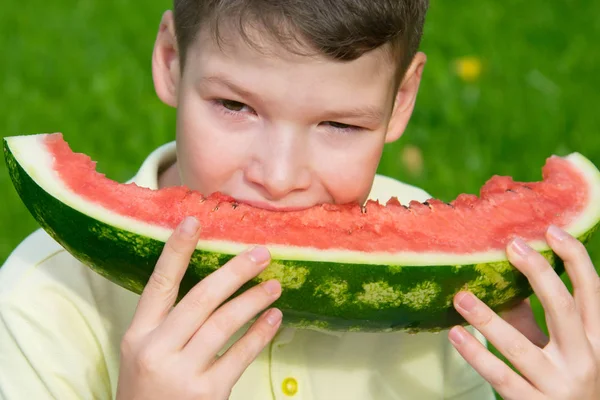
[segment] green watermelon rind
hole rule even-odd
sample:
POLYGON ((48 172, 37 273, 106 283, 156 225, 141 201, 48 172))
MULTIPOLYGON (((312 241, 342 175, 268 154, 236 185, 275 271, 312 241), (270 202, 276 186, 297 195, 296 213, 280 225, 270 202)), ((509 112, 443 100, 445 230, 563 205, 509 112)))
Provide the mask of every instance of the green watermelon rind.
MULTIPOLYGON (((238 294, 261 281, 276 278, 282 283, 283 293, 273 305, 283 310, 285 326, 331 331, 387 332, 403 330, 413 332, 429 331, 434 332, 449 328, 454 325, 466 323, 453 307, 452 299, 459 290, 470 290, 496 311, 507 309, 533 293, 526 278, 506 260, 462 265, 394 265, 362 264, 342 262, 277 259, 276 254, 272 263, 262 274, 241 288, 238 294)), ((56 199, 37 184, 18 163, 5 139, 4 147, 5 159, 13 183, 21 199, 42 228, 76 258, 99 274, 125 289, 140 294, 152 271, 164 245, 161 241, 112 226, 77 210, 56 199)), ((179 299, 185 295, 192 286, 232 258, 231 254, 196 250, 181 284, 179 299)), ((561 259, 550 250, 541 252, 559 274, 565 270, 561 259)), ((600 224, 597 220, 595 225, 577 238, 585 244, 600 224)))

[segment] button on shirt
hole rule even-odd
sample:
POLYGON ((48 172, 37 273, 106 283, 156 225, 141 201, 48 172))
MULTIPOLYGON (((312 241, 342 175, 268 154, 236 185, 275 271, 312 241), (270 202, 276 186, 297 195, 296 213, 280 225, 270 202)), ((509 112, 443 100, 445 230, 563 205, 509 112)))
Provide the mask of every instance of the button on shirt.
MULTIPOLYGON (((0 398, 11 400, 34 399, 111 399, 116 393, 119 368, 119 347, 122 336, 130 324, 139 296, 116 285, 92 271, 74 258, 42 230, 37 230, 18 246, 0 269, 0 398)), ((230 400, 403 400, 407 399, 426 400, 456 399, 467 400, 493 400, 494 396, 490 386, 466 363, 449 343, 446 332, 434 334, 327 332, 281 328, 274 339, 244 373, 232 391, 230 400)), ((156 190, 159 170, 175 160, 175 144, 169 143, 155 150, 144 162, 132 182, 156 190)), ((430 197, 422 190, 389 178, 377 175, 369 198, 384 201, 394 195, 405 204, 412 199, 423 201, 430 197)), ((235 334, 223 351, 245 332, 246 327, 235 334)))

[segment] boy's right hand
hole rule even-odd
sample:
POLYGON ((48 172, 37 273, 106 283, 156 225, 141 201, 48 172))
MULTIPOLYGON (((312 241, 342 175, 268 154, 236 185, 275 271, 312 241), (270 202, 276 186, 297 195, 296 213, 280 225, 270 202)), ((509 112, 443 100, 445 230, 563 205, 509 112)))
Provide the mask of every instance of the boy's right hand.
POLYGON ((121 343, 121 363, 117 393, 117 399, 228 399, 232 388, 244 371, 274 336, 281 322, 282 314, 277 308, 269 310, 256 320, 247 332, 218 359, 217 354, 234 333, 280 296, 281 287, 278 281, 272 280, 261 283, 226 303, 220 305, 245 283, 260 273, 269 264, 270 254, 264 247, 256 247, 237 256, 193 287, 174 308, 180 283, 199 238, 199 223, 193 218, 187 217, 169 239, 141 296, 132 322, 121 343))

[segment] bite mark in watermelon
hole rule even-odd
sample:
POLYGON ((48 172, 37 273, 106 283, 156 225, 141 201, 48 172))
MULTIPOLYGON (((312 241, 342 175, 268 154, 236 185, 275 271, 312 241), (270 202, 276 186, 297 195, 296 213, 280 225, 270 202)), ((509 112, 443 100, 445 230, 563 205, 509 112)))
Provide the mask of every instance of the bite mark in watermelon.
POLYGON ((180 297, 200 280, 252 244, 267 245, 274 261, 259 277, 243 287, 241 292, 260 281, 277 278, 285 289, 276 304, 284 313, 284 324, 315 329, 367 331, 420 330, 440 330, 465 321, 452 307, 452 298, 459 290, 469 289, 496 310, 505 309, 532 293, 528 282, 506 259, 504 248, 511 238, 518 235, 543 254, 558 272, 562 272, 562 263, 542 239, 549 224, 557 224, 585 243, 600 222, 600 171, 588 160, 577 152, 565 157, 550 157, 543 168, 543 181, 527 183, 516 182, 510 177, 493 176, 482 188, 479 196, 462 194, 449 204, 435 199, 402 205, 394 197, 384 205, 371 201, 364 206, 323 204, 301 211, 271 211, 237 203, 233 198, 217 193, 206 196, 185 187, 174 187, 155 190, 114 182, 96 171, 96 164, 86 155, 73 153, 60 133, 6 137, 4 143, 5 157, 13 183, 22 200, 42 227, 73 255, 94 270, 122 287, 140 293, 152 271, 164 244, 176 225, 187 215, 195 215, 202 224, 202 235, 181 286, 180 297))

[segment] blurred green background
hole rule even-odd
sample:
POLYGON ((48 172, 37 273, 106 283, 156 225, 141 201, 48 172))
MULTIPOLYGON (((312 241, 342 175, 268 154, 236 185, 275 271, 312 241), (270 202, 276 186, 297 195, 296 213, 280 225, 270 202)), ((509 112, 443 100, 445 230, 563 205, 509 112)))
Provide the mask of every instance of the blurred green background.
MULTIPOLYGON (((414 116, 403 138, 397 143, 386 148, 380 171, 424 188, 437 197, 448 201, 463 192, 475 193, 492 174, 508 174, 520 180, 538 180, 546 156, 579 151, 600 167, 600 142, 598 109, 600 102, 599 52, 595 50, 600 33, 600 3, 587 0, 579 3, 539 0, 471 1, 432 2, 422 48, 429 56, 414 116)), ((133 175, 146 155, 157 146, 174 138, 175 111, 159 103, 153 90, 150 65, 152 47, 161 13, 172 4, 166 1, 107 0, 103 1, 30 0, 5 5, 0 16, 0 48, 3 54, 0 64, 0 123, 2 136, 61 131, 75 150, 86 153, 99 162, 99 169, 115 180, 127 180, 133 175)), ((5 165, 0 162, 0 187, 3 205, 0 209, 0 264, 19 242, 37 226, 13 190, 5 165)), ((600 266, 600 234, 589 245, 596 266, 600 266)))

